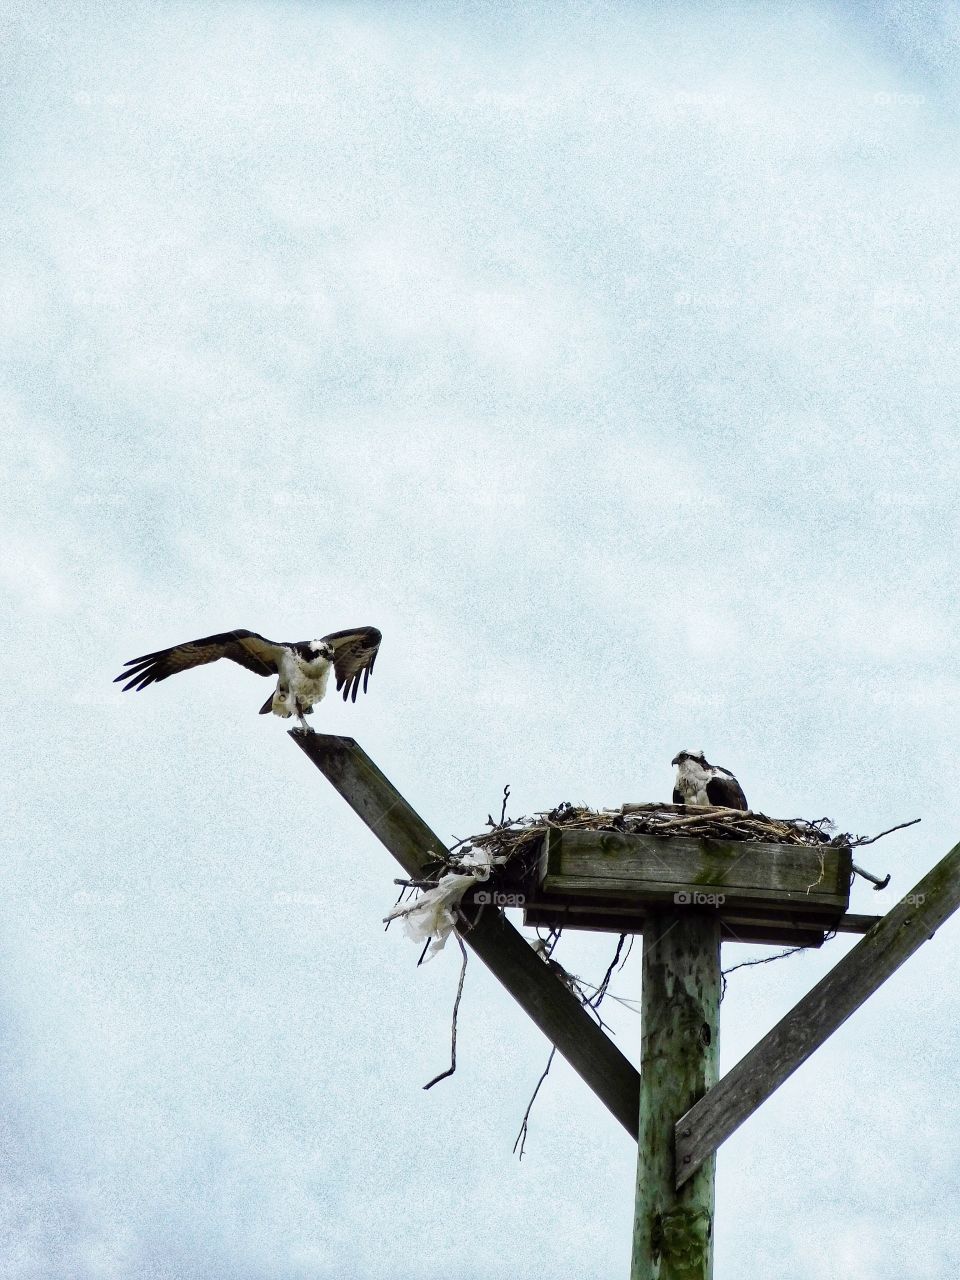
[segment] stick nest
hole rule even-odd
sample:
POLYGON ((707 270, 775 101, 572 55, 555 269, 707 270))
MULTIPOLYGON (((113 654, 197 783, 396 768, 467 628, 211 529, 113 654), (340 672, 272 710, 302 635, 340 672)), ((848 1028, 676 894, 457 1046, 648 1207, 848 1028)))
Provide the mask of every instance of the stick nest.
POLYGON ((709 838, 755 842, 850 847, 871 843, 880 837, 863 837, 834 832, 835 824, 829 819, 774 819, 762 813, 729 808, 686 806, 658 803, 626 804, 616 809, 596 810, 564 802, 552 810, 514 820, 502 817, 499 823, 488 817, 489 830, 460 842, 450 853, 453 859, 472 849, 482 849, 498 860, 511 861, 529 849, 551 828, 578 829, 645 834, 663 837, 709 838))

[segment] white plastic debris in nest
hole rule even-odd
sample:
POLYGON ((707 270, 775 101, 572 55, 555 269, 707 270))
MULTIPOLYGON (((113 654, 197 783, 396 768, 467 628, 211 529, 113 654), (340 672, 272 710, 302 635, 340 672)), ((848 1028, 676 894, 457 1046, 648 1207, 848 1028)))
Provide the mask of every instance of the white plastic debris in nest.
POLYGON ((504 857, 494 857, 482 850, 471 850, 450 861, 460 869, 446 872, 434 887, 421 893, 414 901, 395 907, 384 920, 403 918, 405 931, 408 937, 417 942, 434 939, 428 951, 428 959, 442 950, 450 933, 457 926, 456 912, 465 893, 479 882, 487 881, 494 865, 507 861, 504 857))

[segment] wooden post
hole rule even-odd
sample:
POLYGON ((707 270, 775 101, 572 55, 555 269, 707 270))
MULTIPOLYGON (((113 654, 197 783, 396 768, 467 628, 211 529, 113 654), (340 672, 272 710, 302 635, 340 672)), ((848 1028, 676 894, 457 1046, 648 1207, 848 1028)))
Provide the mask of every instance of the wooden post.
POLYGON ((638 1168, 631 1280, 708 1280, 712 1277, 715 1157, 710 1158, 679 1190, 676 1185, 674 1130, 675 1122, 717 1082, 720 979, 720 921, 718 915, 686 908, 652 912, 643 936, 642 1005, 642 1053, 640 1083, 638 1168))

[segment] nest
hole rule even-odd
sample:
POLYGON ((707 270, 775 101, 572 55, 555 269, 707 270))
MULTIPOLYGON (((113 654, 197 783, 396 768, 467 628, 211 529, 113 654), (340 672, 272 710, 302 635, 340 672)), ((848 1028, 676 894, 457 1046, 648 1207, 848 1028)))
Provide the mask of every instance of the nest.
POLYGON ((485 851, 496 862, 512 861, 536 843, 549 828, 578 829, 643 834, 665 837, 708 838, 770 843, 850 847, 868 843, 881 837, 856 837, 848 833, 834 834, 834 823, 827 819, 775 819, 759 812, 727 808, 688 806, 656 803, 626 804, 616 809, 594 810, 564 802, 553 810, 514 820, 488 821, 490 830, 463 841, 450 852, 452 861, 473 849, 485 851))

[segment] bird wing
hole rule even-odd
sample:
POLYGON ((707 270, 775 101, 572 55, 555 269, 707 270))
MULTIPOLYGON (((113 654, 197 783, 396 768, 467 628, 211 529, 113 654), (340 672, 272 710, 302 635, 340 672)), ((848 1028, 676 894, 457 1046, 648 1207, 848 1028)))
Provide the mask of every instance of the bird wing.
POLYGON ((141 690, 153 683, 190 668, 227 658, 262 676, 277 675, 279 659, 284 647, 248 630, 239 629, 198 639, 139 657, 127 662, 124 670, 113 682, 129 681, 124 686, 124 691, 134 688, 141 690))
POLYGON ((707 797, 710 804, 719 807, 726 807, 747 810, 748 806, 745 796, 736 778, 730 773, 716 773, 707 781, 706 788, 707 797))
POLYGON ((350 697, 355 703, 362 675, 364 692, 366 692, 369 675, 372 671, 382 637, 378 629, 369 626, 331 633, 321 638, 332 645, 334 652, 333 659, 337 690, 343 690, 344 702, 350 697))
POLYGON ((678 789, 674 788, 673 793, 673 804, 678 805, 685 804, 683 795, 678 789))

